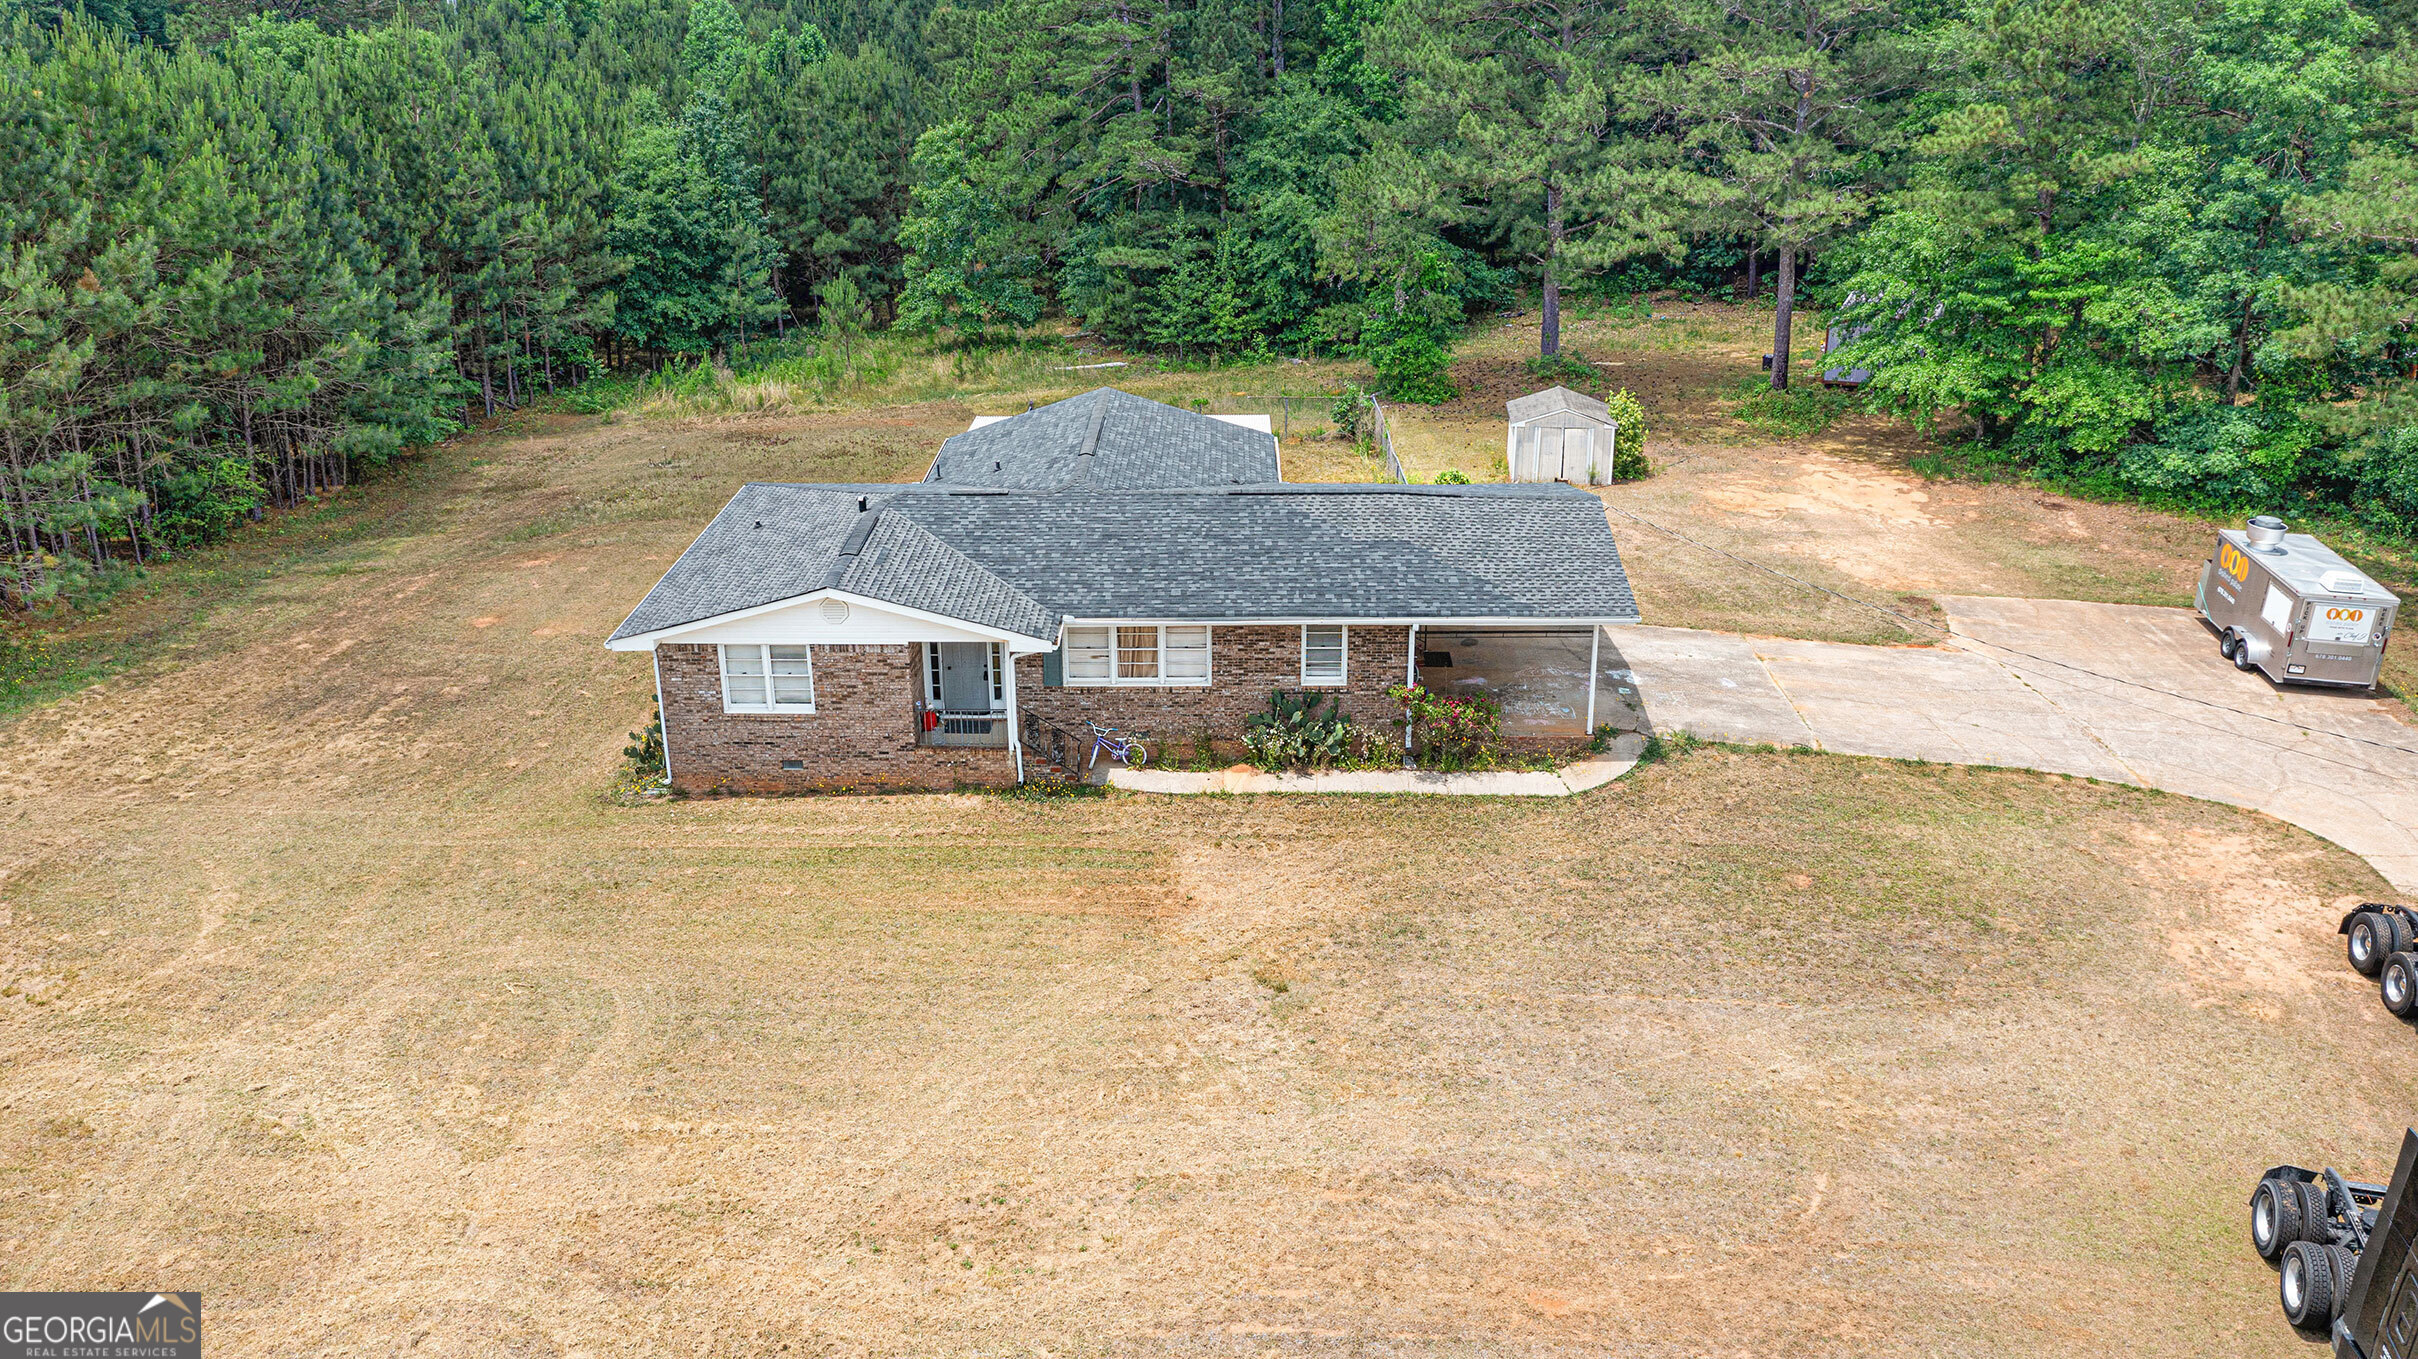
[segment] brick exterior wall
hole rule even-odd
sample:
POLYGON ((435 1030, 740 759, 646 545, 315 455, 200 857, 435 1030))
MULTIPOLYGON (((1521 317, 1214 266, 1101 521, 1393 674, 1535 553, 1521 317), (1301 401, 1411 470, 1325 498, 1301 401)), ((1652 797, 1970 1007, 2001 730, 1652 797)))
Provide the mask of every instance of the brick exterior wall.
MULTIPOLYGON (((1018 711, 1064 730, 1088 749, 1087 719, 1147 740, 1155 759, 1187 754, 1195 735, 1206 730, 1221 755, 1240 755, 1245 720, 1267 708, 1271 688, 1300 691, 1301 631, 1298 626, 1239 626, 1211 628, 1211 684, 1206 687, 1044 687, 1042 657, 1028 656, 1017 661, 1018 711)), ((1391 733, 1400 709, 1385 698, 1384 690, 1405 678, 1407 627, 1356 627, 1347 630, 1347 684, 1339 689, 1344 714, 1356 724, 1391 733)))
MULTIPOLYGON (((1001 748, 930 747, 918 744, 916 649, 910 645, 814 646, 815 714, 725 714, 717 650, 712 645, 665 644, 658 647, 667 748, 676 788, 689 794, 941 791, 970 786, 1008 786, 1016 780, 1013 753, 1001 748), (800 761, 804 769, 784 771, 786 760, 800 761)), ((1297 626, 1213 627, 1209 687, 1044 686, 1043 657, 1027 656, 1016 661, 1016 700, 1021 719, 1066 731, 1078 760, 1089 745, 1086 718, 1147 740, 1157 760, 1188 756, 1197 733, 1207 732, 1221 758, 1240 758, 1246 719, 1266 709, 1270 689, 1300 690, 1300 630, 1297 626)), ((1407 627, 1352 627, 1348 634, 1347 684, 1336 690, 1349 720, 1399 740, 1398 709, 1383 692, 1403 679, 1407 627)), ((1569 753, 1586 747, 1584 737, 1565 740, 1511 739, 1513 749, 1569 753)), ((1028 769, 1041 768, 1045 745, 1028 754, 1028 769)))
POLYGON ((664 644, 655 649, 661 678, 666 744, 675 787, 686 793, 768 793, 942 791, 965 786, 1005 786, 1015 783, 1013 753, 1003 748, 926 747, 918 744, 914 655, 909 645, 817 646, 811 649, 816 711, 812 714, 725 714, 717 649, 712 645, 664 644), (803 770, 783 771, 784 760, 800 761, 803 770))

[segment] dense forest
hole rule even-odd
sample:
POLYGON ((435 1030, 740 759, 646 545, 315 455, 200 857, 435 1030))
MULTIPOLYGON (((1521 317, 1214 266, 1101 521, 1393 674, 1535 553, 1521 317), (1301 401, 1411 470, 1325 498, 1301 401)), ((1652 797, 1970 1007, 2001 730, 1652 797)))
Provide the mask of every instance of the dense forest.
POLYGON ((481 418, 617 368, 787 336, 897 325, 954 345, 1005 344, 1049 314, 1181 362, 1247 363, 1291 353, 1354 354, 1400 399, 1447 398, 1451 344, 1470 317, 1520 297, 1543 310, 1538 372, 1559 371, 1565 296, 1753 288, 1785 357, 1801 299, 1854 327, 1881 407, 1970 431, 1976 451, 2119 492, 2198 504, 2308 504, 2418 531, 2418 0, 1344 0, 410 0, 0 0, 0 442, 0 608, 76 599, 114 570, 195 545, 481 418))

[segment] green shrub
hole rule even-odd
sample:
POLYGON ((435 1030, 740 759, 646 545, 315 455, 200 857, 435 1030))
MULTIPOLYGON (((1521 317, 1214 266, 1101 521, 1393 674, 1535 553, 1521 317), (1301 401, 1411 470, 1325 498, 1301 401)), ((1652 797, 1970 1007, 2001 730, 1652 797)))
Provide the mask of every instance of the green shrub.
POLYGON ((1736 412, 1737 418, 1776 438, 1803 438, 1821 435, 1857 404, 1854 391, 1804 384, 1775 392, 1763 378, 1744 378, 1739 381, 1741 400, 1736 412))
POLYGON ((1582 390, 1601 376, 1594 367, 1573 351, 1565 350, 1554 354, 1531 356, 1524 364, 1526 371, 1539 380, 1558 383, 1582 390))
POLYGON ((1360 352, 1375 371, 1385 394, 1398 401, 1431 405, 1454 399, 1459 391, 1446 374, 1453 356, 1439 333, 1442 327, 1417 312, 1381 307, 1372 312, 1363 327, 1360 352))
POLYGON ((642 730, 629 733, 630 744, 625 746, 624 755, 629 762, 629 771, 632 781, 643 784, 661 782, 666 776, 663 735, 663 725, 660 708, 657 707, 648 725, 642 730))
POLYGON ((2304 463, 2315 441, 2315 430, 2291 412, 2257 405, 2233 406, 2203 400, 2158 422, 2149 441, 2125 446, 2116 455, 2116 471, 2127 488, 2150 497, 2217 508, 2270 510, 2281 504, 2304 478, 2304 463))
POLYGON ((1446 485, 1472 485, 1470 476, 1458 469, 1447 469, 1433 477, 1433 484, 1446 485))
POLYGON ((1254 715, 1246 721, 1245 744, 1253 763, 1264 770, 1331 767, 1349 757, 1352 728, 1341 713, 1339 697, 1332 693, 1304 692, 1296 695, 1272 688, 1268 710, 1254 715))
POLYGON ((1616 480, 1636 480, 1650 475, 1652 469, 1644 449, 1647 433, 1647 421, 1642 403, 1625 388, 1610 394, 1606 399, 1612 419, 1616 422, 1615 446, 1613 472, 1616 480))
POLYGON ((1354 384, 1348 386, 1338 395, 1330 412, 1339 436, 1356 444, 1360 441, 1368 413, 1368 393, 1362 388, 1354 384))
POLYGON ((2386 429, 2372 436, 2349 459, 2349 470, 2358 489, 2357 500, 2365 517, 2396 533, 2418 533, 2418 425, 2386 429))

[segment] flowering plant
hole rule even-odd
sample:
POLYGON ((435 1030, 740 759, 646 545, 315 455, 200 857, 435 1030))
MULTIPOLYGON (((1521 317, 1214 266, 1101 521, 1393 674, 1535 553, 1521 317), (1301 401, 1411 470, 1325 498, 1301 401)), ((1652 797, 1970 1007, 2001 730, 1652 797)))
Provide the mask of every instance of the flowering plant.
POLYGON ((1404 707, 1405 717, 1397 721, 1410 727, 1421 765, 1446 770, 1457 770, 1482 766, 1493 760, 1499 735, 1500 703, 1479 689, 1457 694, 1440 694, 1420 685, 1392 685, 1387 696, 1404 707))

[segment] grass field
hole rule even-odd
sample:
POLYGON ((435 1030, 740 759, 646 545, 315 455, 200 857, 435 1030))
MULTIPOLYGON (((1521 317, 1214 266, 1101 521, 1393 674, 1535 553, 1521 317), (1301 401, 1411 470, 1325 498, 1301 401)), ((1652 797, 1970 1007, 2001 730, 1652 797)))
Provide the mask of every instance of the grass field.
MULTIPOLYGON (((2336 904, 2383 887, 2362 863, 2298 831, 2235 809, 2048 776, 1710 748, 1682 754, 1584 798, 1534 803, 1359 798, 1021 801, 991 796, 618 804, 607 792, 651 691, 644 657, 604 652, 600 640, 739 480, 912 477, 972 403, 940 399, 861 412, 527 418, 168 573, 79 634, 113 673, 0 724, 0 1222, 13 1288, 200 1287, 216 1352, 484 1355, 969 1354, 2279 1355, 2311 1352, 2283 1326, 2240 1222, 2251 1179, 2279 1159, 2381 1171, 2417 1094, 2393 1023, 2337 950, 2336 904)), ((1652 618, 1780 615, 1780 597, 1695 601, 1678 557, 1623 534, 1652 618)), ((1687 501, 1620 501, 1822 562, 1803 506, 1725 526, 1708 480, 1687 501)), ((1738 486, 1786 486, 1812 454, 1713 429, 1697 447, 1737 457, 1738 486)), ((2167 531, 2147 516, 2104 529, 2144 543, 2167 531)), ((1926 508, 1941 544, 1971 521, 1926 508)))

